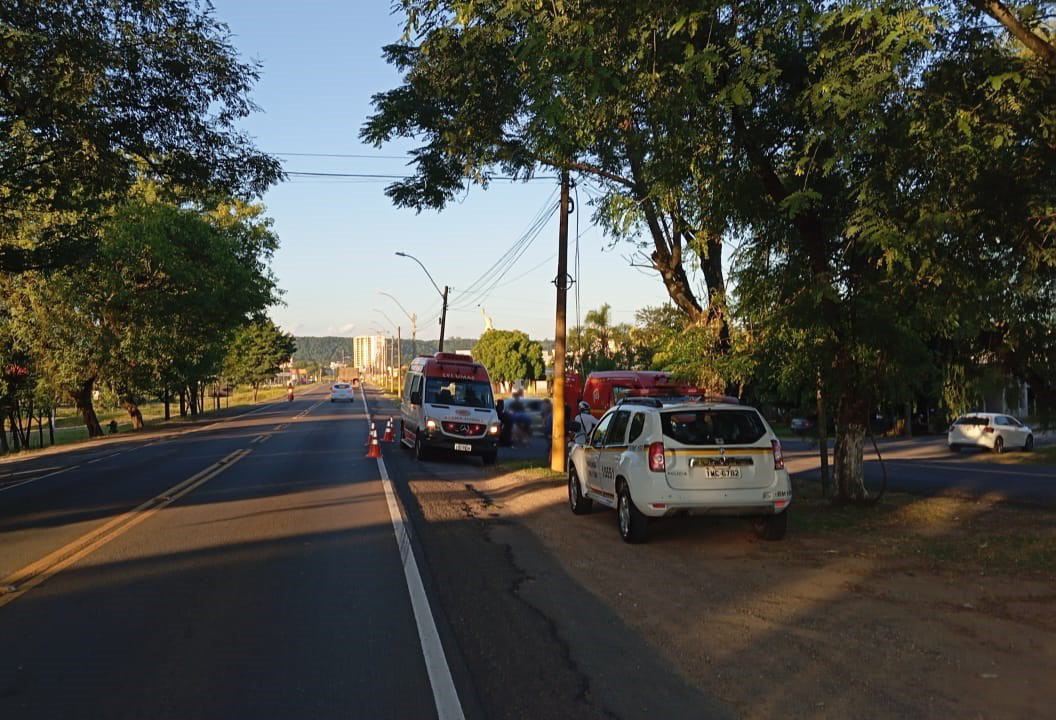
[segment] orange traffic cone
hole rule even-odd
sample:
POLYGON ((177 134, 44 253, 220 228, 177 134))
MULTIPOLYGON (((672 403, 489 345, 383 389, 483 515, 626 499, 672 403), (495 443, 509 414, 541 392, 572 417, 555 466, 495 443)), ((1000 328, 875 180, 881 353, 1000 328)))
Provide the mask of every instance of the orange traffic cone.
POLYGON ((384 442, 389 443, 394 442, 394 433, 393 420, 391 416, 388 420, 383 439, 384 442))
POLYGON ((380 447, 376 433, 372 432, 370 440, 370 445, 366 457, 369 458, 376 459, 381 457, 380 447))
POLYGON ((372 440, 376 440, 376 429, 372 421, 371 423, 370 430, 369 430, 367 439, 364 445, 366 447, 370 447, 372 440))

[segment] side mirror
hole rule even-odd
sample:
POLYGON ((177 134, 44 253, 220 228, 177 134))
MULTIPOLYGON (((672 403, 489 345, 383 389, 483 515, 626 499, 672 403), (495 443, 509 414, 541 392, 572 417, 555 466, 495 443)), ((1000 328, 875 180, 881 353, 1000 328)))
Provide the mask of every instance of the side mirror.
POLYGON ((421 392, 412 392, 410 398, 410 403, 413 405, 421 405, 421 392))

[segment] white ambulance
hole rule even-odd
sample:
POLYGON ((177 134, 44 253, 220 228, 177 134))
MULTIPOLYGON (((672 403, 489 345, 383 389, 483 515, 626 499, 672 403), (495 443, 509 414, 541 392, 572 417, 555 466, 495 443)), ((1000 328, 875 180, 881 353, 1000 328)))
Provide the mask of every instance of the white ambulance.
POLYGON ((402 395, 400 436, 402 444, 413 449, 418 460, 425 460, 437 449, 446 449, 456 453, 478 455, 486 466, 495 463, 501 426, 497 415, 489 377, 485 367, 468 355, 449 353, 437 353, 432 356, 421 356, 413 360, 407 373, 402 395))

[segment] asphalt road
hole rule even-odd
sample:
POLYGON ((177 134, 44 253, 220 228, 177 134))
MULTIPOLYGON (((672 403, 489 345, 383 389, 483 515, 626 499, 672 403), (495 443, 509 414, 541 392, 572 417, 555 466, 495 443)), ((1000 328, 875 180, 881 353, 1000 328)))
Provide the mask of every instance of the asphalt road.
POLYGON ((173 438, 50 456, 3 469, 19 479, 0 493, 0 577, 9 579, 0 603, 0 718, 435 717, 436 711, 376 461, 365 459, 363 445, 367 424, 361 405, 330 405, 320 392, 173 438), (43 559, 43 582, 20 595, 22 581, 10 582, 13 573, 43 559), (47 575, 86 540, 102 545, 56 573, 47 575), (155 509, 180 493, 179 484, 191 478, 205 481, 169 505, 155 509), (115 537, 98 534, 109 525, 115 537), (67 462, 78 467, 57 474, 67 462))
MULTIPOLYGON (((908 439, 882 440, 879 444, 890 490, 928 496, 948 493, 975 496, 987 495, 1013 502, 1029 504, 1056 505, 1056 466, 996 462, 992 453, 983 449, 967 449, 955 454, 948 449, 944 436, 908 439)), ((791 471, 802 478, 819 479, 819 460, 816 446, 811 450, 809 441, 787 440, 782 442, 786 450, 786 460, 791 471)), ((867 440, 865 456, 866 486, 875 490, 882 485, 883 471, 872 447, 867 440)), ((1054 438, 1047 436, 1039 441, 1039 445, 1051 443, 1054 438)), ((1008 460, 1020 455, 1020 451, 1012 451, 1008 460)))
MULTIPOLYGON (((602 603, 575 583, 527 532, 512 528, 500 541, 457 510, 469 480, 485 471, 476 459, 452 458, 420 464, 394 444, 384 446, 383 462, 364 457, 368 423, 363 404, 330 404, 321 390, 183 431, 151 436, 119 436, 68 450, 0 463, 0 718, 511 718, 728 717, 722 706, 689 687, 602 603), (410 486, 423 480, 444 490, 428 499, 445 519, 430 521, 410 486), (414 596, 412 574, 423 592, 414 596)), ((504 450, 507 457, 545 452, 539 439, 530 448, 504 450)), ((372 404, 385 412, 381 397, 369 392, 372 404)))
MULTIPOLYGON (((382 462, 364 457, 368 422, 363 403, 330 404, 321 389, 192 428, 151 435, 128 435, 0 463, 0 718, 545 718, 730 717, 729 708, 691 687, 606 605, 576 582, 528 530, 463 511, 480 503, 472 484, 489 472, 478 459, 451 456, 420 464, 395 444, 384 445, 382 462)), ((976 492, 1001 491, 1019 497, 1050 497, 1055 484, 1053 468, 992 464, 971 452, 953 456, 936 442, 919 440, 884 444, 892 488, 928 493, 957 487, 976 492)), ((817 453, 792 446, 787 454, 792 470, 809 475, 817 453)), ((546 441, 535 437, 529 447, 500 449, 500 459, 545 456, 546 441)), ((383 417, 396 412, 379 394, 369 392, 370 408, 383 417)), ((874 483, 878 469, 871 461, 866 470, 874 483)))

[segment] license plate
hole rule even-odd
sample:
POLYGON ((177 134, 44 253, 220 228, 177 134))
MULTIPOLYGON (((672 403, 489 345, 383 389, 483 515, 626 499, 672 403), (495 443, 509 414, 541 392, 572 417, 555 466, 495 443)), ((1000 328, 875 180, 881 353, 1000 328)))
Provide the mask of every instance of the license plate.
POLYGON ((453 445, 455 451, 472 452, 472 444, 456 443, 453 445))
POLYGON ((706 478, 715 479, 723 479, 740 478, 740 469, 735 467, 711 467, 702 469, 706 478))

